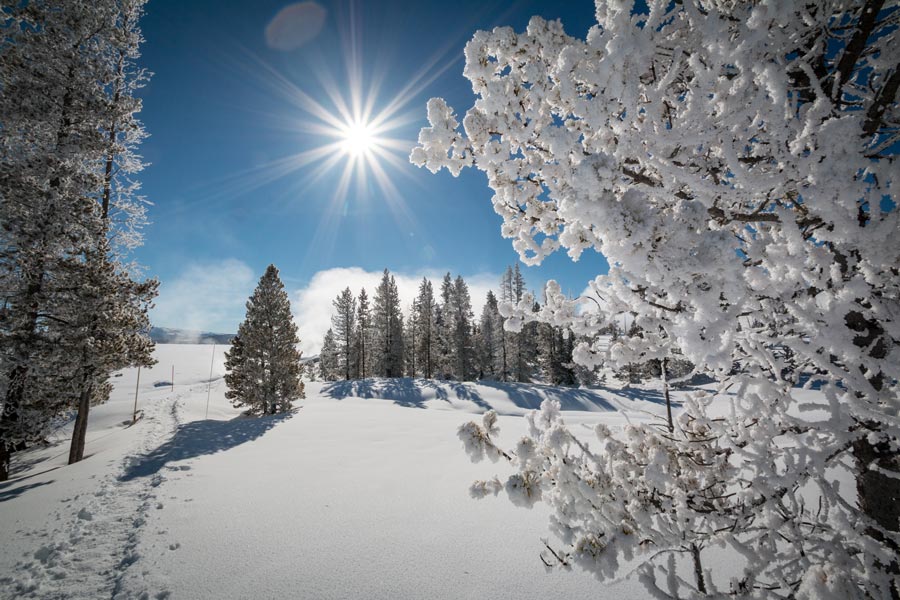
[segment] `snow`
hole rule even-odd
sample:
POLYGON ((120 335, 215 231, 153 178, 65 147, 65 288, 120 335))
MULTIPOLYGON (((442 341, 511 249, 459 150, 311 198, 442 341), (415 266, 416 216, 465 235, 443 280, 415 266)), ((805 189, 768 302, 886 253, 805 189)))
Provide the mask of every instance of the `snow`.
POLYGON ((469 489, 473 481, 493 477, 502 465, 469 462, 456 431, 474 413, 497 411, 501 445, 511 447, 528 429, 523 415, 549 397, 559 401, 567 423, 577 430, 598 424, 615 425, 647 419, 665 409, 653 390, 584 390, 520 384, 435 382, 417 379, 310 382, 292 414, 245 419, 224 399, 224 347, 204 345, 157 345, 157 366, 141 370, 138 404, 143 417, 130 427, 138 372, 129 369, 116 378, 111 401, 92 410, 84 462, 66 467, 68 429, 60 430, 49 447, 23 453, 14 460, 12 478, 0 490, 0 597, 52 598, 244 598, 248 597, 371 598, 492 598, 617 596, 642 599, 647 593, 636 579, 605 587, 583 571, 546 571, 538 557, 549 534, 547 507, 515 508, 503 499, 472 500, 469 489), (175 388, 154 385, 169 380, 175 366, 175 388))

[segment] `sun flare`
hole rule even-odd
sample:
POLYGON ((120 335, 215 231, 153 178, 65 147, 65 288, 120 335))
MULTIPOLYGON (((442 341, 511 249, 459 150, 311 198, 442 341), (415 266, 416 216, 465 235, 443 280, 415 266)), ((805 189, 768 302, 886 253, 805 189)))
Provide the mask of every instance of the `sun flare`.
POLYGON ((342 140, 341 147, 343 151, 352 156, 357 156, 366 154, 375 148, 378 144, 378 140, 372 127, 368 123, 356 122, 347 125, 341 133, 342 140))
POLYGON ((411 232, 419 230, 399 184, 403 178, 414 180, 410 172, 409 153, 414 144, 408 128, 423 118, 419 110, 407 108, 428 86, 457 62, 449 44, 439 53, 427 60, 396 89, 386 91, 388 69, 377 61, 364 70, 360 39, 356 38, 357 26, 351 23, 342 34, 344 67, 343 78, 340 68, 328 61, 318 60, 310 63, 302 87, 289 76, 252 53, 234 63, 268 94, 283 101, 285 110, 262 115, 274 129, 294 137, 297 150, 276 158, 264 160, 245 170, 229 176, 221 193, 242 194, 282 178, 298 174, 288 197, 292 200, 324 202, 324 209, 317 226, 313 245, 334 246, 339 224, 354 206, 380 201, 402 227, 411 232))

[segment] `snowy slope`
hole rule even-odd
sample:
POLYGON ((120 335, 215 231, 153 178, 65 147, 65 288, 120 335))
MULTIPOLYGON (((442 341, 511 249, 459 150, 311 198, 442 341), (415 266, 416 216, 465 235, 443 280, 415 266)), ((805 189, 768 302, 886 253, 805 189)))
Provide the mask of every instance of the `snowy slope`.
POLYGON ((0 597, 79 598, 488 598, 645 596, 639 584, 627 580, 608 590, 582 572, 546 572, 537 556, 548 533, 545 508, 519 509, 502 499, 473 500, 467 495, 470 481, 502 472, 503 465, 469 463, 455 430, 473 414, 493 407, 499 414, 503 442, 513 440, 526 430, 521 415, 549 396, 559 398, 571 424, 644 419, 662 410, 659 394, 558 389, 542 385, 443 383, 409 379, 307 384, 307 396, 290 416, 244 419, 224 399, 222 347, 177 345, 159 345, 156 367, 140 371, 139 405, 145 416, 130 428, 137 372, 131 369, 118 378, 111 402, 92 411, 85 462, 65 467, 67 430, 60 431, 58 444, 18 456, 13 477, 0 490, 0 582, 0 597), (210 359, 214 368, 206 419, 210 359), (175 392, 168 384, 175 365, 175 392))

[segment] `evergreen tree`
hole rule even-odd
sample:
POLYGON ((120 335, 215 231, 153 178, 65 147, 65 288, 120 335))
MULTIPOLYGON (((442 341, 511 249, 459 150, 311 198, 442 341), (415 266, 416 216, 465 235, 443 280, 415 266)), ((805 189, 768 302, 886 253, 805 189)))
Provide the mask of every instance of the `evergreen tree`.
POLYGON ((374 297, 373 326, 374 350, 373 354, 374 370, 375 375, 386 377, 397 377, 403 375, 403 324, 398 291, 394 277, 385 268, 382 280, 377 289, 374 297))
POLYGON ((437 339, 436 370, 438 377, 445 379, 452 377, 455 363, 453 336, 454 336, 454 315, 452 305, 452 300, 454 292, 454 283, 449 271, 444 277, 441 283, 441 302, 436 315, 436 334, 437 339))
POLYGON ((452 286, 450 297, 450 305, 452 317, 452 341, 453 375, 460 380, 469 380, 473 378, 474 347, 471 300, 467 284, 461 276, 457 276, 452 286))
POLYGON ((298 345, 297 328, 293 321, 288 297, 274 265, 269 265, 253 294, 248 301, 246 317, 239 327, 237 337, 239 350, 235 350, 234 344, 229 358, 239 373, 230 380, 235 386, 229 385, 230 396, 235 406, 246 406, 251 414, 273 414, 289 410, 293 400, 304 397, 303 385, 300 379, 301 366, 298 345))
POLYGON ((333 381, 337 379, 339 371, 339 354, 333 330, 329 328, 325 335, 319 357, 319 362, 322 379, 326 381, 333 381))
POLYGON ((332 326, 338 347, 339 363, 339 368, 345 380, 349 380, 351 376, 353 351, 353 341, 356 325, 356 302, 348 286, 333 302, 336 313, 332 316, 332 326))
POLYGON ((574 381, 574 373, 571 366, 572 354, 571 335, 566 336, 561 327, 545 323, 536 323, 539 333, 539 359, 543 380, 554 385, 572 385, 574 381))
POLYGON ((75 419, 69 457, 69 464, 83 460, 90 407, 107 401, 111 390, 108 380, 114 371, 134 365, 149 366, 157 362, 152 356, 154 345, 148 335, 150 325, 148 311, 157 289, 157 281, 135 282, 111 257, 106 236, 100 233, 98 248, 90 252, 77 270, 73 282, 73 298, 67 304, 71 309, 66 339, 69 344, 80 349, 76 356, 78 394, 75 419))
POLYGON ((409 317, 406 321, 406 325, 404 335, 404 358, 407 376, 415 378, 418 374, 418 366, 416 358, 418 343, 418 308, 417 304, 414 300, 409 309, 409 317))
POLYGON ((150 343, 131 327, 146 322, 146 309, 156 284, 133 282, 119 263, 127 250, 140 243, 139 229, 144 219, 144 203, 134 195, 138 185, 128 180, 144 166, 133 151, 145 134, 135 116, 141 105, 132 93, 146 78, 134 64, 141 38, 137 23, 142 13, 143 0, 99 0, 95 2, 37 0, 4 7, 0 50, 0 200, 0 280, 4 281, 6 303, 0 328, 0 388, 4 392, 0 428, 0 480, 7 478, 10 452, 43 435, 58 411, 78 409, 70 460, 81 459, 89 406, 105 399, 110 369, 149 362, 150 343))
POLYGON ((424 277, 419 287, 419 291, 415 304, 417 310, 414 317, 417 323, 418 340, 415 349, 417 356, 417 363, 419 370, 425 378, 431 378, 434 374, 437 347, 435 302, 432 283, 424 277))
POLYGON ((361 378, 366 378, 371 372, 371 317, 367 294, 365 288, 361 288, 359 295, 357 304, 356 327, 354 337, 354 377, 361 378))
POLYGON ((479 327, 478 346, 479 376, 482 378, 495 379, 501 376, 504 367, 503 360, 503 340, 502 317, 499 312, 497 299, 492 291, 488 291, 486 301, 480 318, 479 327))
MULTIPOLYGON (((538 330, 534 324, 529 323, 516 332, 504 331, 504 361, 507 367, 503 370, 504 380, 529 381, 532 368, 536 358, 537 350, 536 338, 538 330)), ((516 305, 522 301, 525 296, 525 282, 518 264, 508 267, 501 280, 500 302, 508 304, 516 305)))
POLYGON ((241 334, 239 332, 232 338, 230 347, 225 353, 225 371, 224 380, 226 385, 225 398, 234 402, 239 400, 241 391, 246 389, 254 383, 249 379, 249 375, 245 369, 244 352, 244 346, 241 334))

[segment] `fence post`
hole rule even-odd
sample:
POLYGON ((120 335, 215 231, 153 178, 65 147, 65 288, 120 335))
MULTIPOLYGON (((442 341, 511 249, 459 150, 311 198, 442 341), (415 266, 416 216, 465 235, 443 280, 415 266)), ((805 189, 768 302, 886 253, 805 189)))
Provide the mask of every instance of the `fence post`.
POLYGON ((210 400, 211 386, 212 375, 215 355, 216 343, 214 343, 213 346, 208 383, 208 389, 206 409, 206 414, 205 418, 208 419, 208 412, 210 400))
POLYGON ((137 408, 140 377, 141 367, 139 364, 137 374, 137 378, 134 403, 133 416, 132 424, 136 423, 137 417, 137 408))

